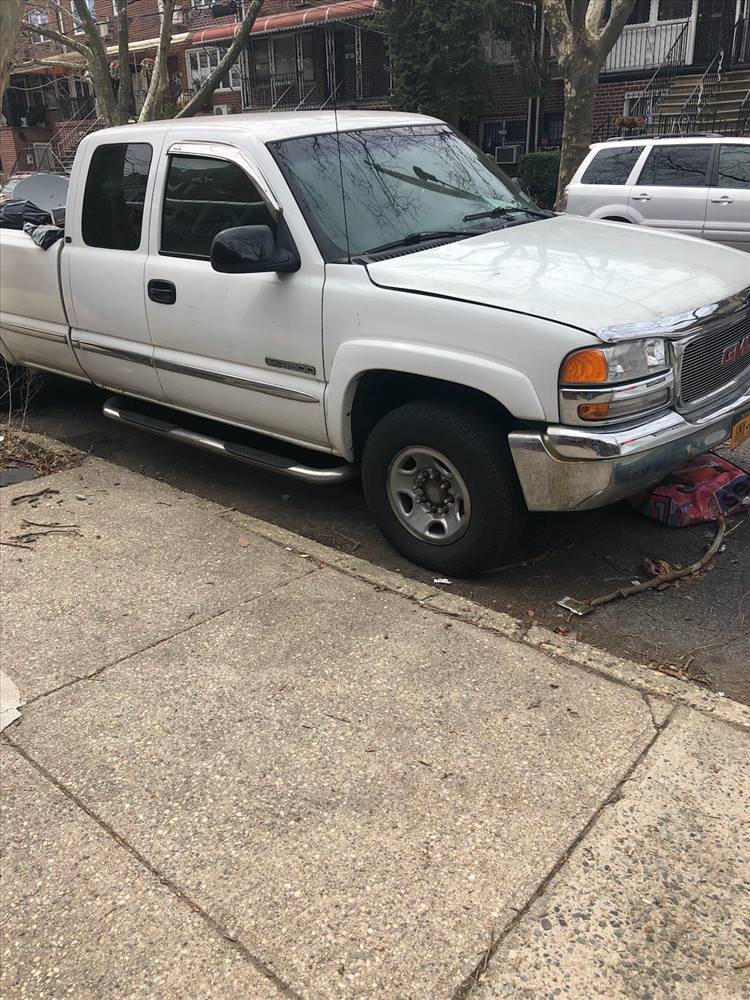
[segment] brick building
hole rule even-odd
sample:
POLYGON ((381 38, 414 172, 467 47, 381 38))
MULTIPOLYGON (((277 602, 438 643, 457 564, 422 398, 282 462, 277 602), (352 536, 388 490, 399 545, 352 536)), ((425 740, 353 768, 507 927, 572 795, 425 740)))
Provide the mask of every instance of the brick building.
MULTIPOLYGON (((750 114, 750 0, 637 0, 631 18, 602 70, 595 108, 595 133, 601 138, 618 130, 618 119, 631 114, 655 122, 665 122, 742 129, 750 114)), ((372 19, 379 0, 265 0, 247 47, 203 113, 229 114, 241 111, 307 109, 338 106, 387 107, 390 82, 385 38, 372 19)), ((32 25, 49 25, 74 38, 80 29, 71 13, 73 0, 62 0, 63 11, 44 0, 34 0, 27 15, 32 31, 23 35, 3 109, 5 124, 0 129, 0 166, 6 175, 13 169, 65 169, 81 136, 99 124, 92 91, 79 55, 34 35, 32 25), (55 65, 32 65, 42 57, 55 65)), ((563 88, 545 29, 541 0, 535 0, 534 29, 546 72, 543 97, 524 96, 508 46, 488 32, 486 42, 493 73, 488 114, 460 124, 489 153, 511 168, 522 151, 559 145, 563 121, 563 88)), ((178 0, 169 59, 170 102, 178 107, 217 63, 239 26, 241 1, 178 0)), ((145 99, 150 64, 156 54, 160 0, 129 0, 130 64, 136 115, 145 99)), ((116 61, 118 28, 114 0, 87 0, 112 57, 116 61)))

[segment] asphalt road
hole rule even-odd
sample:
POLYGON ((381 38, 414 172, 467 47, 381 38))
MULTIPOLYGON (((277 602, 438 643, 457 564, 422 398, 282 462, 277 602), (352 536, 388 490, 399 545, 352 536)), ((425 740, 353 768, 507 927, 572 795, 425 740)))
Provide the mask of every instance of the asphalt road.
MULTIPOLYGON (((532 516, 525 540, 503 569, 471 581, 454 581, 445 587, 485 606, 554 628, 570 629, 573 635, 606 650, 660 667, 675 668, 735 699, 750 703, 750 516, 737 519, 723 549, 705 571, 663 592, 653 591, 608 605, 585 617, 572 617, 554 602, 567 595, 586 600, 645 576, 642 565, 644 556, 686 566, 698 559, 714 534, 712 525, 669 530, 641 516, 624 503, 601 510, 574 514, 532 516)), ((253 515, 417 579, 432 582, 436 575, 410 564, 393 552, 372 524, 359 485, 324 487, 308 486, 113 424, 100 414, 105 392, 64 380, 50 379, 29 415, 26 427, 143 474, 162 480, 182 490, 253 515)), ((730 456, 734 461, 750 470, 750 446, 745 445, 730 456)))

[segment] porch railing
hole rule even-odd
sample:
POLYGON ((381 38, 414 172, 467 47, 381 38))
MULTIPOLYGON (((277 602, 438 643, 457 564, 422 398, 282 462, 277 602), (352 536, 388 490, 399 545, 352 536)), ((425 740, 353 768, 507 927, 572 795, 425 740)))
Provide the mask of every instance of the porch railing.
POLYGON ((714 113, 715 99, 727 68, 725 48, 721 47, 718 51, 691 93, 676 118, 681 127, 685 127, 687 123, 700 121, 714 113))
POLYGON ((683 36, 685 48, 683 54, 686 55, 688 18, 652 25, 648 24, 627 26, 607 57, 602 72, 609 73, 637 70, 649 70, 660 66, 672 49, 679 37, 683 36))
MULTIPOLYGON (((276 74, 272 76, 256 77, 247 83, 245 91, 250 109, 299 110, 310 110, 333 107, 334 95, 323 80, 305 80, 302 74, 276 74)), ((345 102, 385 98, 388 92, 387 75, 383 72, 364 72, 355 79, 339 79, 335 89, 335 100, 339 105, 345 102)))
POLYGON ((686 22, 680 31, 651 78, 643 93, 630 106, 629 113, 631 117, 643 118, 647 121, 651 120, 660 101, 668 89, 679 68, 685 64, 689 32, 689 22, 686 22))

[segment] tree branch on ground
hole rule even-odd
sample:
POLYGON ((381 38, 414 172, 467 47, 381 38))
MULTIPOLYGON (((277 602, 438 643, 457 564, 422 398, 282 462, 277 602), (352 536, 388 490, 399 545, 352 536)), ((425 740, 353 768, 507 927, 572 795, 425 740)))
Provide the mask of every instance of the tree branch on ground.
POLYGON ((592 139, 594 101, 600 70, 609 53, 619 37, 634 7, 635 0, 612 0, 608 17, 606 0, 543 0, 546 23, 553 44, 564 83, 565 105, 563 136, 556 206, 561 208, 565 188, 588 151, 592 139))
POLYGON ((248 6, 239 28, 231 44, 217 66, 209 75, 195 94, 180 111, 176 117, 190 117, 203 108, 214 92, 221 81, 235 64, 243 49, 262 6, 263 0, 253 0, 248 6))

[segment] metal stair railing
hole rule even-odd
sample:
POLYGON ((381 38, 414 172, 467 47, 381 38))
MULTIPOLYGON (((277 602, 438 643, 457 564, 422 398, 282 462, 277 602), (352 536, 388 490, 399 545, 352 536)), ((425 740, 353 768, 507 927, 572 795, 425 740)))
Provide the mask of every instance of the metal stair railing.
POLYGON ((662 61, 652 76, 644 91, 630 107, 629 117, 644 118, 647 122, 652 119, 657 106, 669 88, 677 71, 685 62, 687 49, 689 21, 683 27, 662 61))
POLYGON ((694 128, 706 115, 715 98, 723 78, 726 51, 723 46, 718 51, 675 118, 674 125, 683 131, 690 127, 694 128))

